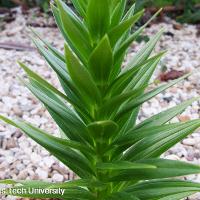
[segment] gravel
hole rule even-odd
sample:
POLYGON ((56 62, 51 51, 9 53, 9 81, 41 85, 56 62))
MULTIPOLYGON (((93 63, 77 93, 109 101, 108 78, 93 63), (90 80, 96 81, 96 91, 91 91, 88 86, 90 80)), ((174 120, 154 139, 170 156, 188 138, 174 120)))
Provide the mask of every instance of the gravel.
MULTIPOLYGON (((169 32, 174 34, 164 34, 156 48, 156 52, 167 49, 168 51, 160 66, 156 71, 153 77, 152 81, 158 78, 161 71, 162 66, 166 66, 169 71, 173 69, 186 72, 195 71, 191 77, 179 84, 169 89, 143 105, 138 121, 141 121, 161 111, 176 105, 185 100, 199 95, 200 91, 200 72, 198 68, 200 67, 200 39, 196 35, 196 27, 192 25, 183 25, 180 30, 176 30, 174 26, 175 22, 168 19, 167 22, 156 24, 146 30, 148 36, 154 35, 162 26, 169 32)), ((18 60, 25 63, 57 87, 60 88, 58 81, 55 75, 42 58, 37 51, 21 51, 0 49, 0 114, 13 118, 21 118, 55 135, 58 135, 58 128, 44 108, 38 101, 20 82, 18 77, 25 77, 24 73, 16 63, 18 60)), ((74 178, 74 174, 59 162, 46 151, 29 138, 28 138, 18 130, 6 124, 0 123, 0 179, 30 179, 60 182, 74 178)), ((186 161, 200 165, 200 131, 194 131, 196 132, 176 145, 162 156, 169 159, 186 161)), ((11 42, 29 45, 32 45, 28 35, 29 31, 26 26, 27 21, 24 16, 18 14, 16 20, 11 23, 6 25, 4 30, 0 34, 0 42, 11 42)), ((56 47, 63 51, 63 40, 56 28, 35 28, 43 37, 49 41, 56 47)), ((190 120, 199 118, 199 102, 195 102, 182 114, 172 120, 173 122, 190 120)), ((144 43, 143 43, 133 45, 130 52, 127 57, 128 61, 144 43)), ((200 181, 200 175, 187 176, 187 180, 200 181)), ((200 196, 196 195, 192 199, 200 199, 200 196)), ((16 199, 12 197, 6 197, 5 200, 16 199)))

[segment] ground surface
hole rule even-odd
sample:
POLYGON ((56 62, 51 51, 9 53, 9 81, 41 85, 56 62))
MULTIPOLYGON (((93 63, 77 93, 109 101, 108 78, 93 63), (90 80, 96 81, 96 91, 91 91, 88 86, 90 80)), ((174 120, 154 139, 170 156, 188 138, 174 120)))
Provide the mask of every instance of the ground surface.
MULTIPOLYGON (((189 25, 185 25, 181 27, 174 25, 174 22, 170 20, 164 23, 155 24, 151 28, 146 30, 148 36, 154 35, 162 26, 167 30, 156 48, 156 51, 168 49, 168 53, 162 62, 162 66, 166 66, 168 71, 175 70, 184 71, 195 71, 191 77, 180 84, 173 87, 144 105, 138 120, 142 120, 150 116, 192 97, 199 96, 200 92, 200 38, 196 36, 197 31, 195 26, 189 25)), ((13 118, 21 118, 34 124, 54 134, 57 134, 57 128, 43 107, 18 80, 18 76, 23 77, 24 73, 16 63, 18 61, 24 62, 33 69, 59 88, 58 83, 54 73, 50 69, 45 62, 37 52, 33 50, 25 50, 21 51, 11 50, 7 50, 0 48, 0 114, 6 115, 13 118)), ((60 182, 69 179, 73 179, 74 175, 41 147, 14 128, 1 123, 0 126, 0 179, 36 179, 60 182)), ((197 131, 167 152, 164 156, 170 159, 188 161, 192 163, 200 164, 200 132, 197 131)), ((27 21, 24 16, 19 14, 14 22, 5 25, 4 29, 0 33, 0 43, 9 42, 30 46, 31 42, 28 36, 27 21)), ((62 50, 63 44, 63 40, 56 28, 35 28, 43 37, 48 40, 55 46, 62 50)), ((199 118, 200 104, 196 102, 181 115, 172 121, 185 121, 199 118)), ((144 43, 133 46, 127 59, 129 59, 144 43)), ((188 180, 200 181, 200 174, 187 177, 188 180)), ((161 74, 161 65, 154 75, 152 82, 161 74)), ((196 196, 192 199, 198 200, 200 197, 196 196)), ((36 18, 39 22, 45 19, 36 18)), ((7 196, 6 200, 13 199, 7 196)))

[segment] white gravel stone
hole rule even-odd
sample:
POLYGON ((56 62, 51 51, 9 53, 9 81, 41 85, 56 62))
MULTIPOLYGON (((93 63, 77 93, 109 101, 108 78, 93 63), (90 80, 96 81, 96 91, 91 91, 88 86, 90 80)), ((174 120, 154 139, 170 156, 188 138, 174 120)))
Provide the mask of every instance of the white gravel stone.
POLYGON ((184 139, 182 143, 185 145, 191 146, 195 145, 196 142, 194 138, 186 138, 188 139, 184 139))
POLYGON ((53 181, 57 182, 61 182, 65 179, 64 178, 62 175, 58 174, 54 174, 52 178, 53 181))
POLYGON ((50 168, 55 162, 55 160, 51 157, 45 157, 43 160, 44 164, 48 167, 50 168))
POLYGON ((36 174, 42 179, 44 179, 44 180, 48 178, 48 172, 39 168, 36 170, 36 174))
POLYGON ((165 156, 165 159, 174 160, 180 160, 180 158, 176 155, 173 154, 165 156))

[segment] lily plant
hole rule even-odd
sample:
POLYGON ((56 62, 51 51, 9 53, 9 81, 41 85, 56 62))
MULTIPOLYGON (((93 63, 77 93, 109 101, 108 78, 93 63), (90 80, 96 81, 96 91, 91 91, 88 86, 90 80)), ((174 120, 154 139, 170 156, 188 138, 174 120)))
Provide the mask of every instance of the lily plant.
MULTIPOLYGON (((2 180, 1 183, 10 185, 12 189, 28 188, 35 189, 63 189, 65 193, 59 194, 31 194, 27 192, 16 196, 35 198, 57 198, 65 200, 178 200, 200 191, 200 184, 182 180, 176 177, 200 173, 200 166, 179 161, 164 159, 160 156, 177 143, 200 127, 200 119, 177 123, 170 123, 171 119, 180 114, 195 101, 199 99, 198 97, 186 101, 176 106, 159 113, 137 124, 138 115, 142 104, 174 85, 188 77, 189 73, 180 78, 148 89, 152 75, 165 52, 161 52, 157 54, 152 53, 156 44, 163 34, 162 29, 152 37, 129 61, 124 64, 129 47, 144 30, 151 21, 156 17, 157 13, 145 24, 134 32, 130 30, 142 16, 145 10, 136 11, 134 4, 127 12, 126 7, 126 0, 71 0, 75 9, 71 9, 61 0, 57 0, 51 3, 51 8, 60 31, 64 38, 64 53, 60 52, 48 42, 40 37, 37 32, 33 31, 32 36, 33 41, 40 53, 55 72, 62 87, 62 91, 58 89, 34 72, 23 63, 19 63, 27 74, 29 80, 22 81, 34 95, 41 101, 60 129, 60 137, 56 137, 49 133, 21 120, 12 120, 0 115, 0 119, 20 129, 27 135, 47 150, 76 174, 78 179, 60 183, 50 183, 41 181, 11 180, 2 180)), ((6 194, 13 195, 12 190, 6 189, 6 194)))

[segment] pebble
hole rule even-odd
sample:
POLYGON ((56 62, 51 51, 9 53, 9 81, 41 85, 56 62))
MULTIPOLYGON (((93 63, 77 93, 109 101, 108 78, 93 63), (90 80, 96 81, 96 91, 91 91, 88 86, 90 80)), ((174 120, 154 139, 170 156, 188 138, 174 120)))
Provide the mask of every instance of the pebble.
POLYGON ((28 176, 28 172, 26 171, 21 171, 18 176, 17 178, 20 180, 25 180, 28 176))
POLYGON ((188 139, 185 139, 181 142, 185 145, 191 146, 195 145, 196 142, 195 139, 191 138, 186 138, 188 139))
POLYGON ((190 117, 186 115, 182 115, 177 118, 182 122, 185 122, 190 120, 190 117))
POLYGON ((2 148, 6 149, 9 149, 17 147, 17 143, 15 139, 13 138, 9 138, 11 139, 7 139, 5 143, 5 147, 2 148))
POLYGON ((53 181, 57 182, 61 182, 65 179, 64 178, 62 175, 58 174, 54 174, 52 178, 53 181))
POLYGON ((55 160, 53 158, 49 157, 45 157, 42 162, 44 162, 44 163, 49 169, 55 162, 55 160))
POLYGON ((173 154, 165 156, 165 159, 174 160, 180 160, 180 159, 177 155, 173 154))
POLYGON ((48 172, 39 168, 35 171, 36 173, 40 178, 44 180, 48 178, 48 172))

